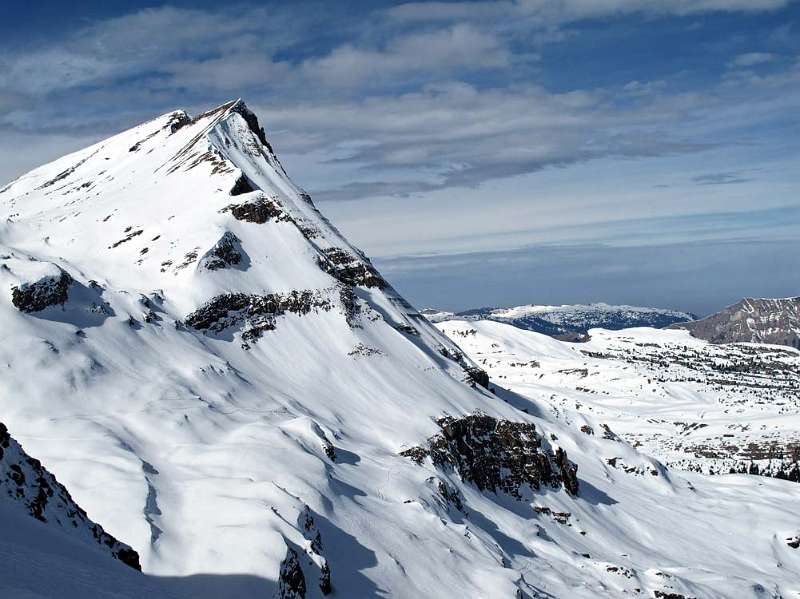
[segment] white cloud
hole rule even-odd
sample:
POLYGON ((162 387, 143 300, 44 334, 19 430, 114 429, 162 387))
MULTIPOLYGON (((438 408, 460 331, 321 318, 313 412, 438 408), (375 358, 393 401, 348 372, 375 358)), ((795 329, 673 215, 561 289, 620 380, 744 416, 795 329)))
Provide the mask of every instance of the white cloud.
MULTIPOLYGON (((314 153, 318 172, 330 173, 334 164, 340 174, 323 188, 326 198, 358 198, 479 185, 487 181, 607 157, 661 156, 701 151, 718 143, 716 135, 760 103, 759 119, 785 110, 775 102, 790 102, 798 96, 798 72, 768 75, 733 69, 719 87, 675 94, 666 80, 637 80, 612 88, 552 92, 534 82, 539 70, 520 67, 533 55, 518 33, 492 29, 494 15, 513 23, 531 15, 543 19, 636 12, 665 12, 668 4, 641 0, 611 0, 603 4, 586 0, 564 0, 560 2, 486 2, 405 4, 388 11, 399 20, 416 17, 466 18, 469 22, 412 24, 386 20, 382 10, 366 16, 332 49, 300 59, 280 50, 306 38, 325 15, 301 15, 296 23, 280 11, 260 9, 217 12, 161 7, 95 23, 26 55, 4 54, 6 77, 0 76, 0 123, 18 131, 105 135, 161 111, 201 108, 242 95, 256 108, 281 153, 314 153), (495 84, 466 83, 494 76, 495 84), (70 88, 89 83, 93 85, 73 93, 70 88)), ((777 0, 732 1, 714 0, 670 2, 669 12, 682 13, 716 8, 732 10, 768 9, 782 4, 777 0)))
MULTIPOLYGON (((232 71, 258 66, 266 67, 271 61, 271 54, 283 44, 295 41, 301 32, 302 21, 289 28, 281 11, 268 11, 262 8, 218 13, 164 6, 159 8, 150 8, 94 23, 38 50, 22 53, 7 52, 0 60, 0 88, 12 88, 20 92, 40 95, 93 83, 101 84, 149 73, 160 73, 175 77, 175 85, 197 84, 201 78, 219 77, 234 83, 242 81, 232 71), (188 71, 191 66, 197 70, 197 78, 190 78, 188 71), (231 67, 236 59, 241 63, 237 70, 231 67)), ((263 69, 257 69, 250 77, 263 74, 263 69)), ((209 87, 219 87, 211 80, 209 87)))
POLYGON ((266 122, 279 131, 273 135, 279 150, 286 152, 304 152, 310 147, 325 149, 323 154, 336 157, 342 168, 356 169, 354 182, 321 195, 323 199, 353 199, 389 194, 401 195, 452 186, 474 186, 491 180, 611 155, 624 156, 651 156, 702 150, 709 145, 666 132, 695 106, 688 98, 671 108, 665 104, 620 108, 613 103, 614 95, 605 91, 554 94, 532 84, 501 90, 483 90, 461 83, 430 85, 419 91, 391 98, 383 97, 259 109, 266 122), (295 143, 294 132, 302 132, 300 144, 295 143))
POLYGON ((774 61, 778 57, 775 54, 763 52, 751 52, 738 55, 729 63, 729 66, 734 67, 750 67, 774 61))
POLYGON ((389 40, 385 47, 379 50, 358 48, 351 45, 340 46, 325 57, 306 60, 302 65, 303 73, 309 80, 339 87, 347 87, 367 81, 374 83, 395 80, 400 76, 426 74, 490 68, 502 68, 510 65, 511 59, 508 51, 500 40, 492 34, 465 24, 458 24, 449 28, 406 35, 389 40))
POLYGON ((522 18, 529 18, 545 24, 561 24, 585 19, 602 18, 616 15, 633 14, 684 16, 712 12, 755 12, 775 10, 785 6, 792 0, 574 0, 562 0, 555 2, 551 0, 505 0, 500 1, 452 2, 415 2, 398 5, 388 11, 393 18, 409 22, 522 18))

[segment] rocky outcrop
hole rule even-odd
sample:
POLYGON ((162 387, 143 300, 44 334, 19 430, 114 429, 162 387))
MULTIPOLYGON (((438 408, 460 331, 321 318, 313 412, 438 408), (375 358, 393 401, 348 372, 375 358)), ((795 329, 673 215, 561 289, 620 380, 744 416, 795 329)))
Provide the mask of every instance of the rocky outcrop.
POLYGON ((314 515, 308 506, 306 505, 299 516, 298 525, 304 537, 308 542, 306 549, 306 553, 309 567, 318 569, 318 585, 323 595, 329 595, 332 591, 331 570, 327 559, 324 555, 323 543, 321 533, 317 526, 314 515))
POLYGON ((279 578, 279 595, 280 599, 305 599, 307 590, 305 577, 299 561, 297 552, 293 548, 288 548, 286 556, 282 562, 280 567, 279 578))
POLYGON ((0 422, 0 501, 11 501, 32 517, 42 522, 61 528, 65 533, 88 542, 100 545, 107 549, 110 555, 136 570, 141 570, 138 553, 127 545, 122 543, 104 531, 102 527, 89 519, 85 511, 76 504, 65 487, 58 482, 54 476, 43 467, 39 460, 30 457, 10 435, 5 425, 0 422))
POLYGON ((465 381, 472 386, 479 385, 489 390, 489 378, 488 373, 473 363, 469 362, 461 351, 453 347, 447 347, 443 345, 439 345, 436 349, 442 356, 459 364, 464 370, 467 375, 465 381))
POLYGON ((323 595, 327 595, 332 592, 331 575, 329 564, 326 562, 322 567, 319 582, 319 588, 323 595))
POLYGON ((343 283, 356 286, 373 287, 381 289, 386 286, 386 282, 374 268, 364 260, 349 251, 342 248, 334 247, 321 250, 321 254, 317 261, 320 267, 326 272, 343 283))
POLYGON ((445 417, 436 421, 442 432, 428 439, 426 446, 407 449, 400 453, 421 465, 428 457, 436 467, 455 470, 463 481, 474 484, 478 489, 507 493, 521 500, 523 489, 526 485, 535 491, 545 484, 557 488, 563 484, 567 491, 575 496, 578 492, 577 466, 569 461, 564 450, 559 448, 555 453, 542 447, 541 440, 533 424, 496 419, 485 414, 475 414, 459 418, 445 417))
POLYGON ((175 111, 170 117, 168 121, 166 126, 169 127, 171 134, 176 132, 185 126, 191 123, 193 121, 186 112, 182 111, 175 111))
POLYGON ((717 313, 700 320, 676 324, 669 327, 688 330, 692 336, 714 343, 765 343, 791 346, 800 349, 800 297, 769 299, 746 298, 733 305, 728 307, 717 313))
POLYGON ((200 261, 200 266, 208 270, 215 270, 222 269, 241 264, 243 257, 243 251, 238 237, 230 232, 225 232, 215 245, 200 261))
POLYGON ((476 366, 467 366, 464 368, 469 380, 473 383, 481 386, 488 389, 489 387, 489 377, 487 372, 480 368, 476 366))
POLYGON ((221 212, 229 212, 232 216, 238 220, 258 224, 263 224, 271 220, 280 221, 287 221, 291 220, 289 216, 280 206, 276 200, 263 197, 261 197, 253 201, 237 204, 231 204, 224 208, 221 212))
POLYGON ((655 599, 697 599, 694 597, 689 597, 683 594, 667 591, 655 590, 653 595, 655 599))
POLYGON ((339 284, 339 299, 347 322, 350 327, 356 328, 360 327, 361 307, 352 286, 344 284, 339 284))
POLYGON ((233 186, 230 191, 230 195, 234 196, 252 192, 257 190, 250 183, 248 179, 244 175, 240 175, 235 182, 233 186))
POLYGON ((453 506, 456 510, 460 511, 464 510, 461 492, 454 486, 440 479, 436 479, 436 486, 437 492, 441 499, 448 505, 453 506))
POLYGON ((568 493, 572 495, 577 495, 579 491, 579 483, 577 477, 577 465, 573 463, 568 459, 566 451, 559 447, 556 451, 556 462, 560 476, 561 481, 568 493))
POLYGON ((333 306, 331 300, 322 292, 306 290, 282 294, 259 295, 240 293, 223 294, 215 297, 203 306, 186 317, 185 324, 196 330, 218 333, 233 327, 242 327, 243 348, 249 347, 249 343, 260 338, 265 331, 274 330, 276 317, 288 312, 303 315, 307 314, 313 310, 330 310, 333 306))
POLYGON ((35 281, 22 283, 18 286, 12 287, 12 303, 19 310, 27 313, 38 312, 50 306, 63 305, 68 299, 68 290, 74 279, 66 272, 55 266, 55 273, 47 275, 35 281))
POLYGON ((127 227, 125 230, 126 236, 112 244, 108 249, 114 249, 140 235, 144 232, 142 229, 133 230, 133 227, 127 227))

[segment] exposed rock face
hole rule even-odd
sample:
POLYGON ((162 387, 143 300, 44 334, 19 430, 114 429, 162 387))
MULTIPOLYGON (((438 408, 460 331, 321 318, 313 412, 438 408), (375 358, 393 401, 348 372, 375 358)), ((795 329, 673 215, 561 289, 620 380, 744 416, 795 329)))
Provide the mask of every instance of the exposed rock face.
POLYGON ((231 232, 225 232, 218 242, 214 246, 201 260, 200 265, 209 270, 215 270, 222 269, 237 265, 242 261, 243 253, 239 238, 231 232))
POLYGON ((489 389, 489 377, 487 372, 477 367, 469 366, 464 368, 470 380, 479 385, 485 388, 489 389))
POLYGON ((800 349, 800 297, 777 299, 764 299, 746 298, 733 305, 728 307, 717 313, 700 320, 672 325, 670 328, 678 328, 688 330, 693 336, 714 343, 735 343, 740 342, 765 343, 791 346, 800 349))
POLYGON ((475 414, 461 418, 444 417, 436 421, 443 431, 427 440, 427 447, 416 447, 400 453, 420 464, 429 457, 435 466, 454 469, 465 482, 471 482, 481 490, 503 491, 517 498, 522 499, 521 488, 526 484, 537 491, 543 484, 558 487, 563 483, 567 491, 575 496, 578 492, 577 467, 567 459, 566 452, 559 448, 555 454, 542 448, 540 439, 533 424, 499 420, 484 414, 475 414))
POLYGON ((341 282, 351 285, 382 288, 386 287, 386 282, 374 268, 364 260, 344 249, 335 247, 322 250, 322 255, 318 258, 318 263, 323 270, 341 282))
POLYGON ((170 133, 175 133, 183 127, 191 123, 193 121, 186 112, 182 111, 176 111, 171 117, 167 124, 170 129, 170 133))
POLYGON ((231 111, 239 114, 243 117, 249 128, 258 138, 260 142, 272 152, 273 152, 272 148, 267 139, 264 129, 260 125, 257 116, 240 100, 233 104, 231 111))
POLYGON ((439 495, 448 505, 452 505, 457 511, 463 511, 463 503, 460 491, 455 487, 442 480, 437 480, 437 491, 439 495))
POLYGON ((230 192, 230 195, 234 196, 255 191, 256 190, 250 183, 247 178, 242 174, 236 181, 230 192))
POLYGON ((185 324, 197 330, 219 333, 229 328, 243 325, 242 339, 246 348, 247 342, 257 340, 266 330, 274 330, 276 317, 287 312, 304 315, 315 309, 330 310, 333 306, 329 298, 318 292, 307 290, 281 294, 256 295, 240 293, 219 295, 185 318, 185 324))
POLYGON ((237 220, 259 224, 263 224, 271 220, 286 221, 290 220, 289 216, 281 208, 278 203, 265 197, 261 197, 251 202, 247 202, 239 204, 232 204, 223 209, 224 212, 230 212, 237 220))
POLYGON ((286 556, 281 565, 279 576, 279 595, 280 599, 305 599, 306 595, 306 584, 305 577, 298 558, 297 552, 293 548, 288 548, 286 556))
POLYGON ((101 526, 91 521, 84 510, 75 503, 69 493, 39 461, 27 455, 21 447, 10 435, 5 425, 0 422, 0 501, 9 501, 18 505, 31 516, 50 525, 61 527, 66 533, 107 548, 112 556, 134 569, 141 570, 138 553, 105 532, 101 526))
POLYGON ((137 229, 135 230, 131 227, 127 227, 125 230, 126 236, 110 245, 108 249, 114 249, 125 243, 126 243, 139 236, 142 235, 143 231, 142 229, 137 229))
POLYGON ((464 354, 458 349, 454 347, 448 347, 441 345, 436 349, 441 355, 461 365, 467 375, 466 382, 469 382, 472 386, 479 385, 489 390, 489 384, 490 380, 487 372, 475 365, 468 362, 465 358, 464 354))
POLYGON ((12 287, 12 302, 20 311, 29 313, 41 311, 50 306, 61 305, 67 302, 69 286, 73 283, 73 278, 65 271, 58 269, 58 274, 49 275, 32 282, 23 283, 18 286, 12 287))
POLYGON ((685 595, 668 591, 654 590, 654 597, 657 599, 696 599, 692 597, 688 597, 685 595))
POLYGON ((319 572, 318 581, 318 585, 323 595, 327 595, 331 593, 333 589, 331 579, 331 570, 327 559, 324 555, 323 545, 321 533, 317 527, 313 514, 307 504, 299 516, 298 525, 304 536, 309 543, 306 552, 308 559, 308 565, 312 568, 318 568, 319 572))
POLYGON ((319 583, 320 591, 325 595, 329 595, 332 591, 331 576, 330 568, 327 562, 322 566, 319 583))
POLYGON ((361 314, 361 307, 355 294, 352 286, 344 284, 339 284, 339 299, 348 325, 356 328, 360 326, 359 322, 361 314))
POLYGON ((577 477, 577 465, 569 461, 565 450, 559 447, 556 451, 556 463, 560 472, 561 481, 568 493, 572 495, 577 495, 579 491, 579 483, 577 477))

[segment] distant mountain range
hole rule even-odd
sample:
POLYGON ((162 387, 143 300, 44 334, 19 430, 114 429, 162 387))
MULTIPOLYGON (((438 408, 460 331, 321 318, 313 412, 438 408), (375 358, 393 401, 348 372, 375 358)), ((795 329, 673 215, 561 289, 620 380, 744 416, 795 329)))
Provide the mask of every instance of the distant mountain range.
POLYGON ((746 298, 708 317, 690 322, 672 324, 671 328, 687 329, 695 337, 715 343, 731 343, 742 342, 765 343, 791 346, 800 349, 800 297, 778 299, 746 298))
POLYGON ((492 320, 506 323, 525 330, 530 330, 564 340, 582 340, 590 328, 598 328, 617 330, 635 327, 661 328, 678 323, 697 320, 697 316, 691 313, 665 309, 624 305, 611 305, 603 303, 553 306, 543 305, 527 305, 509 308, 479 308, 456 313, 431 309, 421 311, 429 320, 436 323, 451 320, 492 320))

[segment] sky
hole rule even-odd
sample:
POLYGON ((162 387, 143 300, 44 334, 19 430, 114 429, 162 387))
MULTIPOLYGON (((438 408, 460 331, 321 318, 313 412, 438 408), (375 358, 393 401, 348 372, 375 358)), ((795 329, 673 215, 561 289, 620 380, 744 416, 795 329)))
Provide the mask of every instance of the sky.
POLYGON ((368 254, 388 279, 417 306, 460 310, 482 306, 603 301, 677 308, 704 315, 747 296, 800 296, 800 55, 800 2, 789 0, 511 0, 456 2, 213 2, 49 1, 0 3, 0 182, 162 113, 181 108, 195 114, 240 96, 258 115, 289 174, 348 237, 368 254))

